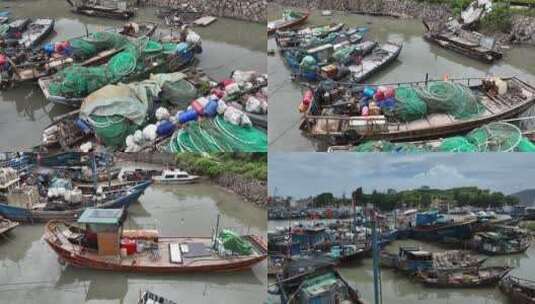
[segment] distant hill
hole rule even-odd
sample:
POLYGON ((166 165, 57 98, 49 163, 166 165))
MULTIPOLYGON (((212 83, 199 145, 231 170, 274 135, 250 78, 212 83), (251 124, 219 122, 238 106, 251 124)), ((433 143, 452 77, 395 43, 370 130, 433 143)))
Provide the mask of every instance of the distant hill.
POLYGON ((535 206, 535 189, 529 189, 514 193, 510 195, 520 199, 521 204, 528 206, 535 206))

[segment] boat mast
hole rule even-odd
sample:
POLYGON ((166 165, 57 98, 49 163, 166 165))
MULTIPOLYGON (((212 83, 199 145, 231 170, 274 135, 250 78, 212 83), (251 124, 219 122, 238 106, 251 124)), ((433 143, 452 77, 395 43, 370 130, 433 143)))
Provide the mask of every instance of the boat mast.
POLYGON ((93 185, 95 193, 97 192, 97 185, 98 181, 97 177, 97 173, 95 152, 90 152, 90 158, 92 171, 93 185))
POLYGON ((376 227, 377 221, 375 207, 372 211, 371 219, 372 237, 372 246, 373 260, 374 290, 374 294, 375 304, 382 304, 382 288, 380 268, 379 261, 379 250, 380 250, 378 242, 378 235, 376 227))

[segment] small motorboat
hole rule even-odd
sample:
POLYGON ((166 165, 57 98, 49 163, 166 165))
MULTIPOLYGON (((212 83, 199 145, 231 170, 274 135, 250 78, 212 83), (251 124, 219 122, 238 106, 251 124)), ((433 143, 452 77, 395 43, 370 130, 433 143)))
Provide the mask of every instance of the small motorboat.
POLYGON ((33 48, 39 45, 43 41, 47 38, 47 36, 51 34, 54 28, 55 20, 51 18, 39 18, 29 24, 26 30, 22 34, 22 36, 18 43, 25 48, 33 48))
POLYGON ((268 34, 272 34, 279 30, 287 29, 303 24, 309 17, 310 13, 297 12, 289 10, 283 11, 283 18, 276 20, 268 22, 267 29, 268 27, 268 34))
POLYGON ((507 295, 510 299, 511 303, 520 304, 535 304, 535 281, 528 280, 512 276, 508 276, 500 281, 499 286, 501 291, 507 295))
POLYGON ((161 175, 157 176, 153 176, 152 179, 155 183, 164 184, 188 184, 196 182, 199 178, 199 176, 191 175, 184 171, 177 169, 168 169, 162 171, 161 175))

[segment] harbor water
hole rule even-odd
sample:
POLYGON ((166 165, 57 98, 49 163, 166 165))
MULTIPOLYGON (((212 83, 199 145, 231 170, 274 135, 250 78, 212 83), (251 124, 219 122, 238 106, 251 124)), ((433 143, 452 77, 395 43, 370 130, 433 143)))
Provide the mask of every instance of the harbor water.
MULTIPOLYGON (((509 303, 507 297, 497 288, 458 289, 438 288, 429 288, 399 272, 390 269, 382 268, 381 273, 382 297, 383 303, 412 304, 422 303, 429 304, 500 304, 509 303)), ((366 258, 349 266, 337 268, 341 275, 354 287, 358 290, 365 303, 373 303, 374 299, 373 266, 371 258, 366 258)), ((524 254, 489 257, 483 266, 508 265, 515 268, 509 274, 531 280, 535 280, 535 244, 530 247, 524 254)), ((385 250, 392 253, 397 253, 400 246, 416 247, 433 252, 442 252, 450 248, 439 246, 433 243, 411 240, 397 240, 386 246, 385 250)), ((268 225, 270 230, 280 227, 288 227, 288 221, 269 221, 268 225)))
MULTIPOLYGON (((449 78, 482 77, 489 75, 497 75, 506 77, 515 76, 535 86, 535 64, 528 64, 535 61, 535 47, 514 46, 507 50, 503 60, 491 65, 480 62, 428 43, 423 39, 424 27, 421 21, 417 19, 401 19, 366 16, 334 11, 332 16, 321 16, 319 11, 313 11, 307 22, 306 26, 323 25, 331 23, 343 23, 349 26, 367 26, 369 30, 368 38, 379 42, 392 41, 404 44, 399 58, 395 62, 371 77, 365 83, 388 83, 418 81, 424 80, 427 73, 430 79, 442 79, 446 74, 449 78)), ((268 72, 270 76, 269 89, 270 110, 269 121, 269 145, 270 151, 325 151, 327 146, 304 136, 299 129, 301 115, 298 111, 298 107, 302 99, 303 88, 298 84, 290 81, 290 72, 281 59, 277 51, 274 56, 268 56, 268 72)), ((268 20, 280 19, 282 8, 271 4, 268 8, 268 20)), ((268 50, 276 50, 277 46, 274 39, 270 38, 268 42, 268 50)), ((531 120, 526 128, 531 130, 535 127, 535 123, 531 120)), ((535 110, 531 109, 525 115, 532 115, 535 110)))
MULTIPOLYGON (((203 53, 198 56, 199 66, 210 76, 216 79, 227 78, 234 69, 255 70, 262 73, 266 73, 266 51, 265 25, 223 18, 219 18, 216 22, 205 28, 193 28, 201 37, 203 44, 203 53)), ((42 131, 46 126, 50 124, 53 118, 73 110, 72 108, 54 104, 47 101, 36 83, 22 85, 4 92, 0 92, 0 132, 2 136, 0 140, 0 151, 7 151, 28 150, 40 143, 42 131)), ((125 21, 89 17, 73 14, 68 3, 63 0, 34 0, 30 1, 1 1, 0 10, 10 10, 12 18, 21 17, 52 17, 56 20, 54 33, 50 36, 49 41, 59 41, 84 35, 88 32, 92 32, 123 25, 125 21)), ((163 31, 169 30, 156 15, 157 8, 140 8, 132 21, 142 22, 147 21, 160 23, 159 29, 163 31)))
MULTIPOLYGON (((60 265, 56 255, 41 238, 43 231, 43 224, 19 226, 0 241, 0 303, 136 303, 141 291, 150 290, 178 303, 262 303, 265 297, 266 290, 267 262, 261 262, 248 271, 231 273, 157 274, 120 273, 82 269, 60 265)), ((136 204, 129 208, 125 229, 141 228, 150 229, 158 229, 161 236, 210 236, 216 224, 217 216, 221 215, 221 227, 231 228, 237 232, 265 235, 266 229, 265 211, 248 202, 244 202, 240 197, 208 182, 204 181, 193 185, 151 185, 136 204)))

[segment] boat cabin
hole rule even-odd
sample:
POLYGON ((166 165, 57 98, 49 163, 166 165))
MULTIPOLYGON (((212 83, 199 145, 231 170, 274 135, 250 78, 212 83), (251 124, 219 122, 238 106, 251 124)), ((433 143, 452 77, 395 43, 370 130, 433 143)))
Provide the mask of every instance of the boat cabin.
POLYGON ((162 177, 165 179, 171 180, 184 178, 188 178, 189 176, 189 174, 187 172, 176 169, 174 170, 164 170, 162 173, 162 177))
POLYGON ((301 249, 314 249, 319 248, 325 245, 330 242, 331 238, 325 227, 295 227, 292 232, 292 243, 300 244, 301 249))
POLYGON ((419 248, 411 247, 400 247, 398 256, 399 260, 399 268, 406 271, 415 272, 419 271, 426 270, 433 268, 433 254, 428 251, 420 250, 419 248))
POLYGON ((81 215, 77 222, 81 224, 85 225, 85 239, 87 242, 88 246, 97 250, 99 256, 115 256, 120 255, 120 243, 122 232, 122 225, 127 216, 123 209, 106 209, 88 208, 81 215))

